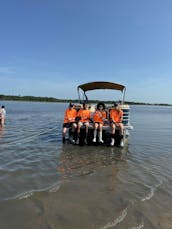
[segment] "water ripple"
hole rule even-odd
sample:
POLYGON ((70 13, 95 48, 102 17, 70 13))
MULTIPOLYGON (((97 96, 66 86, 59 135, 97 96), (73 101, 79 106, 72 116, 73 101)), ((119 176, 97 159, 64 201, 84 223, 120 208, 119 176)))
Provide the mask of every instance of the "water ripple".
POLYGON ((102 229, 107 229, 112 227, 116 227, 115 226, 123 221, 127 215, 127 209, 129 208, 125 208, 117 218, 115 218, 112 222, 108 222, 105 226, 99 228, 102 229))

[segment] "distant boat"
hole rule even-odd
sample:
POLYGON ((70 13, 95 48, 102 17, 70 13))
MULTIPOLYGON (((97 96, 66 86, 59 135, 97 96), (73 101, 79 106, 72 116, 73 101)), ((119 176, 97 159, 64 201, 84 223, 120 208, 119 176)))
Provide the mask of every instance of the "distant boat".
MULTIPOLYGON (((88 91, 100 89, 118 90, 118 91, 122 92, 122 99, 119 101, 115 101, 118 102, 120 107, 123 111, 123 118, 122 122, 124 127, 124 133, 123 138, 124 146, 127 142, 127 141, 129 134, 129 130, 133 129, 132 125, 130 123, 130 106, 126 104, 125 103, 125 95, 126 87, 120 84, 109 82, 97 81, 99 82, 91 82, 80 85, 77 88, 79 100, 79 104, 75 104, 75 108, 77 111, 83 108, 82 103, 87 103, 92 114, 96 111, 96 104, 94 104, 90 103, 86 93, 88 91), (81 97, 81 92, 82 94, 82 100, 81 97)), ((103 126, 103 136, 104 144, 108 145, 110 144, 111 136, 111 128, 110 123, 108 120, 103 126)), ((90 122, 89 126, 88 139, 87 138, 88 145, 93 145, 93 132, 94 128, 93 126, 93 122, 90 122)), ((117 146, 120 146, 121 140, 118 128, 117 128, 115 132, 115 142, 117 146)), ((80 145, 84 145, 84 135, 85 135, 84 131, 84 127, 81 128, 80 139, 80 145)), ((106 104, 106 108, 107 116, 109 117, 110 110, 113 109, 113 104, 106 104)), ((69 134, 70 136, 71 132, 69 129, 69 134)))

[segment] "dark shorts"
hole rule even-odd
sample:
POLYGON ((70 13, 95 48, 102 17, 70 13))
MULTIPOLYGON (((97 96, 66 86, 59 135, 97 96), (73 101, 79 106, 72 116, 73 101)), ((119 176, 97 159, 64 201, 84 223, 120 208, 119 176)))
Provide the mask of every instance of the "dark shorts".
POLYGON ((63 123, 63 128, 71 128, 74 123, 77 123, 75 122, 70 122, 68 123, 63 123))
POLYGON ((118 122, 110 121, 111 124, 113 124, 117 125, 123 122, 118 122))

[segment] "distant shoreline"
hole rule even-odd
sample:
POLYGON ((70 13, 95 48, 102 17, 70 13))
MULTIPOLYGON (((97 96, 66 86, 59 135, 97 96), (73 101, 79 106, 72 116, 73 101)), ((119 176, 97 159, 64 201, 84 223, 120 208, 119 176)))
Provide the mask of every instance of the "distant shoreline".
MULTIPOLYGON (((27 96, 18 96, 4 95, 0 95, 0 101, 19 101, 36 102, 54 102, 58 103, 62 102, 63 103, 67 103, 72 102, 77 103, 79 102, 78 99, 59 99, 52 97, 45 97, 27 96)), ((163 106, 172 106, 172 104, 160 103, 151 103, 139 102, 125 101, 126 104, 133 105, 146 105, 163 106)), ((89 102, 94 103, 96 103, 100 101, 98 100, 89 100, 89 102)), ((106 103, 113 103, 113 101, 103 101, 106 103)))

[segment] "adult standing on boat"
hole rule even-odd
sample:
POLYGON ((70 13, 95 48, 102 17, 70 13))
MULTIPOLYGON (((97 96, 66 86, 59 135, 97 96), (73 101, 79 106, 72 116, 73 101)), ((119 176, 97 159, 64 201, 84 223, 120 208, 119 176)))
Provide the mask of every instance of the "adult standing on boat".
MULTIPOLYGON (((66 138, 65 140, 66 133, 68 128, 72 128, 72 130, 73 134, 76 128, 77 128, 77 124, 76 124, 75 120, 77 113, 76 109, 74 109, 74 104, 70 103, 69 104, 68 108, 65 112, 64 118, 63 129, 62 133, 63 135, 63 143, 65 143, 66 138)), ((73 138, 72 141, 73 142, 74 142, 73 138)))
POLYGON ((94 124, 94 135, 93 142, 96 142, 97 133, 97 129, 99 130, 98 135, 99 141, 100 143, 104 143, 103 139, 102 138, 102 130, 104 122, 107 117, 106 117, 107 115, 105 109, 105 104, 100 102, 100 103, 97 104, 97 109, 94 114, 93 116, 94 124))
MULTIPOLYGON (((120 107, 118 103, 114 103, 114 110, 113 108, 110 112, 110 119, 112 131, 113 138, 112 136, 111 141, 111 146, 113 146, 115 142, 115 141, 114 137, 116 128, 119 128, 119 132, 121 136, 122 139, 123 137, 123 126, 122 122, 123 116, 123 112, 120 108, 120 107)), ((123 141, 121 141, 121 146, 123 146, 123 141)))
POLYGON ((5 123, 6 113, 5 107, 3 104, 0 109, 0 127, 2 128, 3 127, 5 123))
POLYGON ((79 144, 80 134, 80 130, 83 125, 85 126, 86 136, 85 135, 85 139, 84 141, 86 145, 87 143, 88 129, 91 116, 91 112, 88 108, 88 105, 85 103, 83 103, 83 109, 80 109, 77 114, 78 120, 79 118, 77 133, 77 139, 76 144, 79 144))

